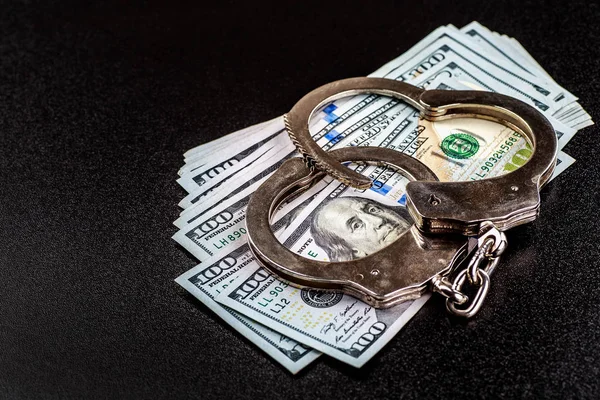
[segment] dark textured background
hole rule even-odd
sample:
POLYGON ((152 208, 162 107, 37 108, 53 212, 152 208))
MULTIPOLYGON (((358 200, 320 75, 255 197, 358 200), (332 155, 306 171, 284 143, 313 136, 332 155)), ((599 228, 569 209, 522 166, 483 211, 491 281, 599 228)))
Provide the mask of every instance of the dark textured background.
POLYGON ((542 191, 542 214, 536 222, 509 232, 510 251, 494 277, 491 292, 481 314, 467 323, 447 317, 441 299, 432 300, 375 358, 359 370, 325 357, 294 377, 221 321, 172 280, 196 263, 171 240, 183 190, 175 182, 183 151, 227 133, 285 113, 303 94, 328 81, 367 74, 399 55, 439 25, 450 23, 460 26, 476 19, 490 28, 517 38, 560 84, 575 93, 592 116, 600 115, 598 92, 600 67, 600 7, 590 2, 572 1, 545 5, 528 1, 498 2, 370 2, 354 8, 341 2, 322 2, 289 7, 281 3, 170 1, 114 1, 88 5, 80 1, 0 1, 0 398, 354 398, 490 398, 495 397, 600 398, 600 272, 597 228, 600 178, 598 128, 583 129, 565 149, 578 162, 542 191))

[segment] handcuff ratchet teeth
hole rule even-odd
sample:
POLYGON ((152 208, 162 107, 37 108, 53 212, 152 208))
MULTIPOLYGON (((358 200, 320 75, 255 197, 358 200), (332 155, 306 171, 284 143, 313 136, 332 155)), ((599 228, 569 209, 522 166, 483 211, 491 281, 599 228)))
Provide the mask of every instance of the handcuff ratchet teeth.
POLYGON ((489 289, 490 276, 507 245, 505 230, 533 221, 539 213, 540 200, 539 191, 550 178, 556 164, 557 140, 554 130, 546 118, 532 107, 516 99, 496 93, 469 91, 424 90, 403 82, 382 78, 351 78, 324 85, 303 97, 285 117, 286 130, 304 159, 297 158, 286 161, 253 195, 248 205, 246 217, 249 245, 257 259, 264 267, 297 286, 344 291, 375 307, 389 307, 432 291, 445 295, 448 312, 470 318, 479 310, 489 289), (385 95, 403 100, 419 110, 421 118, 431 121, 468 117, 486 119, 500 123, 527 137, 533 151, 528 161, 518 169, 505 175, 477 181, 459 182, 440 182, 432 171, 418 160, 396 151, 377 147, 351 147, 325 152, 311 137, 308 124, 314 113, 333 100, 352 95, 365 93, 385 95), (352 187, 366 189, 372 185, 371 180, 344 166, 343 161, 374 162, 393 166, 404 173, 410 181, 406 186, 407 208, 415 224, 389 246, 362 258, 341 262, 324 262, 307 259, 287 249, 277 240, 270 227, 270 220, 278 205, 291 196, 307 189, 326 174, 352 187))

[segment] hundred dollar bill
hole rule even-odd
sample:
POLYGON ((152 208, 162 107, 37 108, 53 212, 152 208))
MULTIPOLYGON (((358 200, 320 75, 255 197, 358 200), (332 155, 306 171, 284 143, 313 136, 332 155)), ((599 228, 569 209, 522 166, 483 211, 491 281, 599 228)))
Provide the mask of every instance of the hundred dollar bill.
MULTIPOLYGON (((487 52, 492 53, 513 65, 534 75, 542 77, 547 81, 554 82, 544 69, 536 62, 518 42, 495 36, 486 28, 474 20, 473 22, 462 28, 460 31, 469 36, 483 47, 487 52)), ((578 103, 572 102, 556 111, 553 116, 557 118, 565 118, 569 126, 580 129, 579 125, 584 126, 588 126, 592 124, 591 117, 578 103), (566 119, 568 113, 570 118, 566 119)))
POLYGON ((375 309, 348 295, 311 289, 298 289, 279 279, 262 268, 247 268, 226 290, 232 289, 230 293, 218 295, 218 301, 228 304, 243 305, 244 312, 261 321, 277 320, 278 330, 298 339, 302 342, 339 360, 359 368, 369 360, 408 322, 427 300, 429 295, 413 301, 409 301, 385 310, 375 309))
POLYGON ((196 151, 185 159, 185 166, 181 168, 180 175, 197 170, 201 165, 220 160, 223 161, 253 146, 260 147, 255 145, 260 143, 264 143, 273 138, 283 125, 279 117, 261 124, 255 125, 237 132, 225 136, 228 140, 218 143, 211 142, 192 150, 196 151), (233 138, 229 138, 230 135, 236 136, 233 138), (238 137, 237 141, 235 137, 238 137))
POLYGON ((507 43, 503 40, 495 37, 491 31, 476 21, 474 21, 459 29, 460 31, 475 41, 488 53, 494 55, 497 59, 502 59, 509 62, 512 66, 550 82, 556 84, 551 77, 537 62, 533 63, 531 59, 525 57, 515 49, 513 45, 507 43))
POLYGON ((189 170, 189 165, 203 158, 209 157, 215 154, 219 154, 228 150, 228 146, 234 143, 251 141, 254 143, 260 139, 252 136, 262 131, 269 130, 268 126, 274 124, 278 124, 281 117, 276 117, 274 119, 256 124, 234 132, 209 142, 188 150, 184 155, 185 165, 180 172, 180 176, 183 171, 189 170))
POLYGON ((278 169, 284 161, 294 156, 298 156, 294 146, 291 143, 284 151, 276 152, 257 165, 250 167, 248 171, 236 178, 236 186, 233 190, 227 185, 222 185, 218 187, 216 191, 207 193, 205 198, 189 207, 185 209, 174 223, 177 227, 182 228, 188 224, 192 223, 200 218, 207 212, 214 209, 219 203, 223 203, 237 196, 244 197, 244 194, 250 194, 278 169))
POLYGON ((205 213, 215 209, 221 202, 227 202, 231 199, 238 197, 244 198, 245 197, 252 194, 271 174, 270 174, 248 186, 234 192, 222 192, 223 196, 210 196, 201 203, 198 203, 188 209, 192 209, 193 213, 182 213, 178 219, 174 223, 175 226, 182 228, 188 224, 192 223, 202 217, 205 213))
POLYGON ((291 152, 296 152, 295 148, 289 139, 283 134, 286 132, 280 132, 281 144, 275 147, 269 149, 251 164, 231 175, 221 175, 211 180, 210 184, 200 188, 189 194, 180 201, 179 206, 184 209, 181 213, 181 217, 185 217, 196 213, 196 210, 204 207, 204 204, 207 199, 220 193, 238 191, 247 186, 247 179, 258 171, 263 171, 265 165, 269 163, 276 158, 282 158, 291 152))
MULTIPOLYGON (((380 311, 370 308, 359 308, 360 303, 347 295, 342 303, 336 298, 342 295, 335 295, 334 299, 327 299, 328 294, 312 290, 305 290, 303 299, 310 304, 318 303, 318 307, 328 307, 331 315, 323 320, 332 324, 339 320, 353 318, 357 320, 356 325, 364 318, 377 319, 377 323, 372 324, 367 332, 356 337, 358 342, 348 350, 350 354, 340 358, 338 353, 332 354, 345 361, 356 361, 363 362, 369 359, 376 351, 376 347, 369 346, 369 342, 374 337, 384 337, 386 343, 393 335, 391 329, 384 333, 386 324, 394 322, 398 325, 402 321, 407 322, 420 306, 423 299, 415 303, 409 302, 393 308, 380 315, 380 311), (356 316, 360 312, 361 319, 356 316), (360 353, 364 357, 357 357, 360 353), (330 307, 337 305, 335 309, 330 307)), ((222 270, 213 266, 232 266, 222 278, 214 281, 214 287, 220 291, 227 290, 228 286, 235 285, 243 275, 246 270, 257 267, 251 253, 244 242, 238 242, 237 246, 230 246, 224 251, 219 252, 218 256, 208 259, 178 279, 190 292, 199 298, 202 294, 198 285, 191 285, 185 280, 191 277, 197 277, 205 271, 213 271, 208 275, 211 277, 222 270)), ((285 289, 298 292, 297 289, 289 288, 284 282, 262 295, 276 297, 285 289)), ((288 210, 281 209, 275 216, 275 220, 279 221, 289 214, 288 210)), ((273 304, 274 311, 286 303, 286 299, 282 297, 279 301, 279 306, 273 304)), ((314 193, 309 196, 311 200, 320 194, 321 190, 315 191, 311 189, 314 193)), ((280 232, 281 228, 275 223, 274 232, 280 232)), ((302 304, 293 304, 297 306, 302 310, 302 304)), ((255 279, 263 280, 262 276, 255 279)), ((353 364, 358 366, 363 364, 353 364)))
POLYGON ((218 186, 213 190, 201 194, 194 198, 203 201, 197 201, 182 211, 179 218, 175 221, 175 225, 179 227, 192 222, 212 207, 212 204, 225 201, 258 182, 262 182, 275 172, 284 161, 294 156, 298 156, 295 146, 291 144, 284 148, 269 152, 259 161, 243 171, 233 179, 230 186, 229 180, 218 186))
POLYGON ((320 353, 298 342, 268 328, 248 318, 229 308, 216 303, 214 299, 222 289, 231 283, 231 276, 249 260, 247 245, 243 244, 231 250, 226 256, 220 259, 210 259, 181 275, 175 281, 197 298, 226 322, 294 374, 298 372, 317 358, 320 353))
POLYGON ((245 218, 245 212, 250 196, 251 195, 243 193, 236 196, 223 203, 217 205, 208 212, 204 212, 201 217, 188 224, 184 225, 172 238, 192 254, 201 262, 210 258, 223 249, 234 246, 245 240, 246 229, 243 223, 245 218))
POLYGON ((263 170, 265 164, 269 163, 271 159, 284 157, 284 154, 296 151, 290 140, 281 136, 282 143, 269 149, 250 164, 233 174, 226 174, 216 177, 210 181, 210 183, 187 195, 180 201, 179 206, 183 208, 180 214, 182 219, 192 214, 196 214, 198 209, 204 208, 208 199, 214 196, 224 195, 227 193, 239 192, 248 186, 247 178, 256 172, 263 170))
POLYGON ((278 126, 267 125, 265 129, 259 132, 258 142, 246 141, 237 145, 232 145, 226 154, 211 157, 206 161, 199 161, 195 164, 190 165, 191 170, 183 174, 177 181, 188 193, 192 193, 201 188, 205 190, 208 187, 212 187, 218 176, 221 179, 234 173, 245 167, 256 160, 270 149, 278 146, 282 146, 288 143, 290 139, 281 134, 278 126), (202 165, 196 168, 195 165, 202 165), (226 157, 224 161, 222 157, 226 157))
MULTIPOLYGON (((476 64, 481 70, 485 70, 486 74, 498 77, 514 85, 527 93, 535 94, 537 99, 555 109, 560 108, 550 104, 555 103, 562 105, 571 103, 576 100, 576 97, 553 82, 538 78, 532 74, 516 67, 511 63, 488 52, 469 36, 460 31, 455 27, 451 25, 440 27, 428 35, 400 57, 405 60, 412 59, 418 59, 424 55, 433 53, 446 45, 452 53, 468 62, 476 64)), ((380 69, 380 73, 390 74, 392 70, 389 66, 385 66, 380 69)))

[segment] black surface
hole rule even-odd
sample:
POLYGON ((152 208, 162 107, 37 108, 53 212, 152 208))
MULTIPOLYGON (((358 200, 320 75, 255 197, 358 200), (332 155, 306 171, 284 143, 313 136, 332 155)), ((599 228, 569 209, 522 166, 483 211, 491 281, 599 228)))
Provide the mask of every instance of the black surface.
POLYGON ((1 1, 0 15, 0 398, 353 398, 598 398, 600 394, 600 303, 598 231, 600 171, 597 127, 583 129, 565 149, 578 162, 544 189, 541 217, 534 223, 509 232, 510 251, 494 276, 491 294, 479 315, 467 323, 447 317, 441 299, 432 300, 377 356, 359 371, 324 356, 296 377, 289 374, 172 281, 196 263, 172 239, 179 200, 186 194, 175 182, 183 151, 232 131, 283 114, 305 93, 331 80, 367 74, 403 52, 439 25, 450 23, 461 26, 475 19, 492 29, 517 38, 560 84, 580 97, 580 102, 594 116, 600 115, 597 93, 600 73, 600 6, 580 0, 545 5, 528 1, 500 2, 372 2, 353 7, 341 2, 303 3, 290 9, 282 3, 232 3, 111 1, 94 5, 65 1, 1 1))

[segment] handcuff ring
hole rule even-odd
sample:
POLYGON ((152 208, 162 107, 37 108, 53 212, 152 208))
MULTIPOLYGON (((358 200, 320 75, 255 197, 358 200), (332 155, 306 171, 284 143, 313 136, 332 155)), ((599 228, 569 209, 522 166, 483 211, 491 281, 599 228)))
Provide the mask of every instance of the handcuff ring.
MULTIPOLYGON (((320 171, 309 168, 301 158, 292 158, 286 162, 253 193, 246 210, 247 235, 249 246, 258 261, 269 270, 298 286, 344 291, 376 307, 388 307, 403 301, 416 298, 427 292, 430 278, 449 267, 456 258, 461 256, 461 250, 466 248, 464 237, 457 235, 423 235, 413 226, 395 241, 383 249, 366 257, 340 262, 325 262, 308 259, 289 250, 279 243, 271 228, 271 219, 280 204, 290 197, 308 189, 326 174, 320 171), (389 257, 401 251, 404 257, 389 257), (411 273, 399 274, 401 270, 411 273)), ((346 147, 329 152, 335 161, 375 162, 396 168, 411 181, 437 181, 435 174, 418 160, 394 150, 377 147, 346 147)))
POLYGON ((371 183, 368 178, 343 166, 317 145, 310 135, 308 123, 315 112, 333 100, 353 95, 370 93, 389 96, 405 101, 420 111, 422 119, 436 121, 453 118, 471 117, 491 120, 503 124, 525 136, 531 144, 533 152, 527 163, 510 173, 494 178, 465 182, 411 182, 407 188, 409 210, 420 230, 434 233, 455 232, 469 235, 478 234, 480 222, 491 221, 502 231, 536 219, 540 202, 539 191, 550 178, 556 165, 557 143, 555 131, 546 118, 534 108, 514 98, 500 94, 480 91, 425 90, 404 82, 381 78, 350 78, 327 84, 307 94, 284 117, 287 131, 300 153, 311 166, 327 173, 347 185, 361 189, 369 188, 371 183), (429 201, 432 195, 440 200, 434 204, 429 201))

